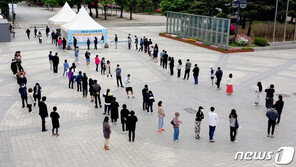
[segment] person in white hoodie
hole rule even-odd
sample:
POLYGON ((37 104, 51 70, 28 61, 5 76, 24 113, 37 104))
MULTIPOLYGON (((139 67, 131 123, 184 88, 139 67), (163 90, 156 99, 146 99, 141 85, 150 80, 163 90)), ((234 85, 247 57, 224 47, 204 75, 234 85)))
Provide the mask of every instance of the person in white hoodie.
POLYGON ((135 98, 133 94, 132 84, 132 80, 130 76, 130 74, 128 74, 126 80, 125 78, 125 83, 126 87, 125 85, 126 89, 127 96, 129 99, 130 95, 129 97, 129 92, 131 92, 132 98, 135 98))
POLYGON ((211 142, 215 142, 215 140, 213 139, 216 126, 219 120, 218 121, 218 117, 217 113, 213 112, 216 110, 214 109, 216 108, 212 107, 210 108, 210 112, 208 112, 209 124, 209 141, 211 142))
POLYGON ((34 103, 33 92, 32 88, 29 88, 28 91, 28 97, 27 104, 28 102, 27 106, 28 104, 29 113, 33 112, 32 111, 32 106, 34 103))

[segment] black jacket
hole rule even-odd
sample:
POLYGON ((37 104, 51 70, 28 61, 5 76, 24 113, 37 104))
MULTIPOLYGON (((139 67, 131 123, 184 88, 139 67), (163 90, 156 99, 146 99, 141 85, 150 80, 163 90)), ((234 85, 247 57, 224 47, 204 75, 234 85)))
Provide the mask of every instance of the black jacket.
POLYGON ((59 64, 59 57, 55 55, 55 56, 52 57, 52 60, 53 64, 59 64))
POLYGON ((132 131, 136 129, 136 122, 138 121, 137 117, 133 115, 134 116, 129 116, 127 119, 127 130, 132 130, 132 131))
POLYGON ((53 128, 59 128, 60 127, 59 123, 59 119, 60 117, 58 113, 56 112, 51 112, 50 116, 52 121, 52 124, 53 128))
POLYGON ((121 117, 121 123, 123 123, 127 121, 123 119, 126 118, 126 120, 129 114, 129 110, 127 109, 122 109, 120 113, 121 117))
POLYGON ((43 102, 45 101, 40 101, 39 106, 39 115, 43 118, 47 117, 48 115, 47 105, 43 102))
POLYGON ((194 77, 198 77, 199 75, 199 67, 195 67, 193 70, 193 75, 194 77))
POLYGON ((111 104, 111 119, 118 119, 118 111, 119 103, 113 100, 111 104))
POLYGON ((38 98, 42 97, 41 96, 41 89, 40 85, 38 90, 37 91, 37 86, 34 86, 33 91, 33 97, 38 98))
POLYGON ((203 112, 198 111, 196 114, 196 121, 202 121, 203 118, 204 120, 204 116, 203 112))
POLYGON ((265 89, 267 99, 268 98, 273 98, 274 96, 274 92, 276 91, 272 88, 268 88, 270 89, 265 89))
POLYGON ((142 91, 142 95, 144 100, 148 99, 147 98, 148 90, 147 88, 143 88, 142 91))
POLYGON ((284 105, 284 101, 277 101, 275 104, 275 108, 278 113, 280 114, 282 111, 284 105))
POLYGON ((222 70, 217 70, 215 74, 217 79, 221 79, 223 75, 223 74, 222 70))

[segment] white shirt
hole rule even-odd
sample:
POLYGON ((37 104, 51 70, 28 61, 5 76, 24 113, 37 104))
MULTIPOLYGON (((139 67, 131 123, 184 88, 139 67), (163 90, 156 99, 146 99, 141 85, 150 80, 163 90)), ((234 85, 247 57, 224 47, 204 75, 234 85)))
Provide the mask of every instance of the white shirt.
POLYGON ((127 88, 128 87, 132 87, 132 82, 131 78, 126 78, 125 83, 127 88))
POLYGON ((208 112, 209 121, 209 125, 212 126, 216 126, 219 120, 218 119, 218 115, 214 112, 208 112))
POLYGON ((179 62, 177 68, 178 70, 182 68, 182 65, 180 65, 179 62))

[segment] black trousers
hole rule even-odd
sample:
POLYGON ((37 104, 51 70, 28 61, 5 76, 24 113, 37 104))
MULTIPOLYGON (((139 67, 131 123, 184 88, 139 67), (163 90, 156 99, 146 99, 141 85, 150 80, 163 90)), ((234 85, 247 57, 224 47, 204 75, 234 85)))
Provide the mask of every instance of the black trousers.
POLYGON ((140 45, 139 51, 141 51, 142 53, 143 49, 143 45, 140 45))
POLYGON ((97 49, 97 44, 94 44, 94 49, 97 49))
POLYGON ((28 106, 29 114, 32 110, 32 104, 28 104, 28 106))
POLYGON ((26 106, 28 106, 27 97, 28 96, 21 96, 22 102, 22 107, 25 107, 25 103, 26 101, 26 106))
POLYGON ((136 43, 135 46, 136 46, 136 50, 138 50, 138 43, 136 43))
POLYGON ((105 103, 104 108, 104 113, 105 115, 108 111, 108 116, 110 113, 110 108, 111 110, 110 105, 106 105, 105 103))
POLYGON ((175 67, 171 66, 170 67, 170 74, 173 75, 174 75, 174 71, 173 68, 175 67))
POLYGON ((38 107, 39 105, 39 103, 41 99, 41 96, 35 96, 34 99, 35 102, 34 107, 36 104, 36 98, 38 102, 38 107))
POLYGON ((237 131, 236 127, 230 127, 230 137, 231 141, 235 141, 236 137, 237 131))
POLYGON ((95 107, 98 107, 97 102, 99 99, 99 104, 101 107, 101 103, 100 94, 96 94, 94 95, 95 99, 95 107))
POLYGON ((277 123, 280 123, 281 115, 282 111, 278 111, 278 116, 277 123))
POLYGON ((268 128, 267 131, 269 136, 270 132, 270 128, 271 130, 271 135, 275 134, 274 133, 275 125, 276 125, 276 121, 274 120, 268 120, 268 128))
POLYGON ((128 44, 128 49, 131 49, 131 43, 128 44))
POLYGON ((52 128, 52 134, 58 134, 58 128, 52 128), (56 133, 54 133, 54 130, 56 130, 56 133))
POLYGON ((147 99, 144 99, 143 97, 143 109, 144 111, 149 108, 148 107, 147 99))
POLYGON ((77 91, 82 91, 82 87, 81 83, 77 82, 77 91))
POLYGON ((131 137, 133 142, 135 138, 135 130, 129 130, 129 135, 128 133, 129 137, 129 141, 131 141, 131 137))
POLYGON ((83 86, 83 96, 86 97, 88 92, 87 86, 83 86))
POLYGON ((74 43, 74 51, 77 47, 77 44, 74 43))
POLYGON ((122 131, 124 132, 126 129, 126 122, 124 121, 122 121, 122 131))
POLYGON ((221 78, 217 78, 216 84, 218 89, 219 87, 220 89, 221 78))
POLYGON ((65 50, 66 46, 67 45, 63 45, 63 50, 65 50))
POLYGON ((266 108, 271 108, 273 104, 273 98, 266 98, 266 105, 265 103, 266 108))
POLYGON ((41 117, 42 123, 42 131, 45 131, 46 130, 45 121, 45 117, 41 117))
POLYGON ((69 88, 72 88, 73 90, 73 79, 70 79, 69 82, 69 88))
POLYGON ((98 71, 98 68, 99 64, 96 64, 96 71, 98 71))
POLYGON ((181 74, 181 69, 178 69, 178 78, 180 78, 181 74))
POLYGON ((163 69, 167 69, 167 61, 163 61, 163 69))
POLYGON ((87 44, 88 50, 90 50, 90 44, 87 44))
POLYGON ((149 108, 150 108, 150 112, 153 112, 153 104, 148 104, 147 107, 147 112, 149 112, 149 108))
POLYGON ((58 64, 53 64, 53 71, 54 73, 58 73, 58 64))
POLYGON ((28 39, 30 39, 30 34, 27 34, 28 39))
POLYGON ((184 79, 186 79, 186 75, 187 77, 187 81, 189 79, 190 69, 185 69, 184 79))
POLYGON ((119 81, 122 88, 123 87, 122 82, 121 76, 116 76, 117 83, 117 87, 119 87, 119 81))

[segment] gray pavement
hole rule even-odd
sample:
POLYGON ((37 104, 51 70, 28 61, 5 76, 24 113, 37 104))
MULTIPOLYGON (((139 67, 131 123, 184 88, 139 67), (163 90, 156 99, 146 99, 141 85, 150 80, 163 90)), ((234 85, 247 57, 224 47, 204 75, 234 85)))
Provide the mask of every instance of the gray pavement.
MULTIPOLYGON (((168 74, 168 70, 164 70, 148 59, 148 55, 127 49, 126 44, 121 43, 117 50, 112 47, 107 49, 91 50, 91 61, 90 68, 86 67, 84 59, 84 50, 80 51, 78 70, 85 72, 89 77, 97 79, 104 92, 108 87, 117 98, 120 105, 127 104, 128 108, 135 111, 139 119, 136 132, 136 139, 135 143, 129 143, 127 134, 122 134, 120 122, 112 124, 112 131, 110 143, 111 151, 104 151, 103 146, 104 140, 102 132, 103 110, 94 108, 94 104, 90 102, 89 98, 83 98, 81 93, 67 88, 68 80, 62 77, 62 64, 59 65, 59 74, 54 74, 50 71, 47 56, 49 50, 59 53, 60 61, 66 59, 70 62, 74 61, 74 51, 62 51, 45 41, 39 45, 37 39, 26 40, 24 28, 16 30, 16 39, 9 43, 0 43, 0 142, 0 166, 136 166, 267 166, 277 166, 273 160, 251 161, 235 161, 234 156, 237 151, 275 151, 282 146, 288 146, 295 147, 296 128, 294 124, 296 101, 296 72, 295 50, 258 51, 253 53, 223 54, 158 36, 166 28, 162 26, 116 27, 108 27, 108 41, 113 40, 114 34, 118 34, 120 40, 126 40, 128 34, 148 37, 158 44, 161 50, 166 49, 169 55, 184 62, 188 58, 199 65, 200 69, 199 85, 194 85, 191 75, 189 81, 184 81, 168 74), (60 137, 52 137, 50 132, 41 133, 41 121, 38 115, 38 108, 34 108, 34 113, 29 114, 26 109, 21 109, 21 100, 17 91, 18 87, 10 71, 10 62, 16 50, 22 50, 23 65, 27 73, 28 87, 32 87, 37 81, 43 89, 42 94, 48 97, 47 105, 50 110, 57 105, 61 120, 60 137), (281 124, 276 127, 274 140, 266 137, 267 121, 263 99, 261 105, 257 107, 252 106, 255 95, 253 90, 259 79, 263 84, 264 89, 273 82, 277 94, 285 94, 285 104, 281 124), (117 88, 115 79, 102 76, 95 71, 94 58, 96 54, 111 61, 111 68, 114 76, 115 64, 120 64, 124 75, 130 73, 134 80, 135 99, 127 99, 124 89, 117 88), (157 110, 155 102, 154 114, 148 115, 141 108, 142 103, 141 90, 144 84, 148 84, 155 96, 156 101, 163 100, 166 114, 165 121, 165 132, 161 133, 157 132, 157 110), (208 124, 207 113, 211 105, 215 107, 220 119, 215 134, 216 143, 208 143, 208 124), (237 143, 229 142, 229 129, 228 116, 232 107, 236 109, 239 115, 240 129, 238 130, 237 143), (222 83, 222 90, 218 91, 209 86, 209 66, 220 66, 224 72, 222 83), (201 124, 201 140, 194 139, 194 121, 195 115, 187 111, 193 109, 197 110, 199 105, 204 106, 205 118, 201 124), (181 113, 180 119, 184 122, 180 127, 180 139, 177 143, 173 141, 173 130, 170 122, 176 111, 181 113), (228 97, 225 92, 225 86, 226 76, 231 72, 234 76, 234 94, 228 97)), ((47 123, 47 128, 51 130, 51 123, 47 123)), ((288 166, 296 166, 295 160, 288 166)), ((30 13, 23 16, 29 17, 30 13)))

